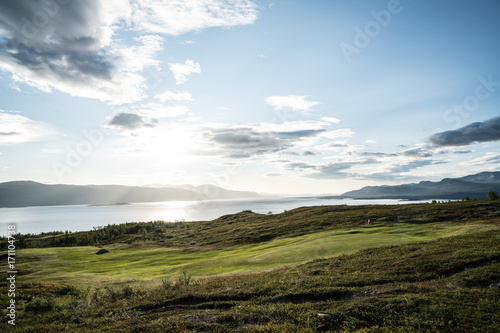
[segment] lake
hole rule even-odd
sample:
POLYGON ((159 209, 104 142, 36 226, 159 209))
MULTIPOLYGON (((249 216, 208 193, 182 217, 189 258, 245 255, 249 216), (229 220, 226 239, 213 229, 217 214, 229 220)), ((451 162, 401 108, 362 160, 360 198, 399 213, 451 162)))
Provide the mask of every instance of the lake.
POLYGON ((236 213, 245 210, 251 210, 257 213, 267 214, 268 212, 277 213, 303 206, 338 205, 343 204, 352 205, 375 204, 401 204, 431 201, 369 200, 310 198, 300 198, 235 199, 229 200, 185 201, 177 201, 146 203, 137 203, 125 205, 94 206, 82 205, 48 206, 13 208, 0 208, 0 235, 6 235, 8 224, 15 224, 18 233, 36 233, 55 231, 82 231, 91 230, 95 227, 111 224, 118 224, 128 222, 143 222, 161 220, 170 222, 179 221, 193 221, 212 220, 226 214, 236 213))

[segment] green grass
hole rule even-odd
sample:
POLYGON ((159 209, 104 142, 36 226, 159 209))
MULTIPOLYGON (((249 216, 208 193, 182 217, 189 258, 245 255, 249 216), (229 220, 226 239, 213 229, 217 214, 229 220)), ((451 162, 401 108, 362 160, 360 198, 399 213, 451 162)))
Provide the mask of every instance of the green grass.
MULTIPOLYGON (((432 205, 370 206, 353 207, 341 206, 310 207, 270 216, 248 213, 225 216, 213 221, 177 225, 151 224, 132 224, 120 228, 113 226, 92 234, 111 252, 96 256, 97 246, 45 247, 56 239, 72 235, 29 236, 24 245, 38 245, 44 248, 17 248, 16 260, 18 292, 16 300, 18 314, 16 327, 7 327, 9 331, 29 332, 344 332, 498 332, 500 328, 500 291, 490 285, 500 283, 500 202, 459 202, 432 205), (375 224, 366 226, 367 215, 375 224), (131 230, 142 230, 135 235, 131 230)), ((4 272, 0 277, 0 307, 4 310, 8 302, 4 272)), ((79 233, 75 237, 87 237, 87 233, 79 233)))
POLYGON ((94 254, 100 249, 96 247, 74 247, 31 249, 21 249, 17 251, 18 268, 29 273, 24 275, 22 280, 26 282, 56 282, 81 286, 88 285, 95 286, 109 283, 132 282, 140 283, 144 280, 176 277, 184 271, 195 277, 270 269, 289 264, 293 264, 321 258, 353 253, 363 249, 436 239, 445 236, 464 234, 482 230, 498 229, 496 225, 481 224, 465 225, 456 225, 441 223, 428 224, 406 224, 354 227, 346 227, 289 238, 282 238, 257 244, 218 248, 208 247, 168 248, 147 244, 141 246, 135 245, 112 245, 105 248, 111 252, 100 255, 94 254))

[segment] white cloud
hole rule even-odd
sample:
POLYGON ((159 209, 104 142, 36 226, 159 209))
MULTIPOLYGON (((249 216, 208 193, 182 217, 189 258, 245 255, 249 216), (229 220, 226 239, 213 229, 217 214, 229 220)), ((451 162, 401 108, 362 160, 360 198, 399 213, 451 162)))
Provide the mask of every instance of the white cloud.
POLYGON ((159 70, 160 61, 154 58, 159 51, 163 50, 163 38, 157 35, 145 35, 133 38, 133 40, 138 44, 128 47, 123 45, 116 48, 113 52, 120 60, 122 71, 138 72, 143 70, 146 67, 155 67, 159 70))
POLYGON ((345 149, 348 147, 349 147, 347 140, 339 140, 331 142, 315 147, 315 148, 319 150, 336 150, 345 149))
POLYGON ((321 136, 325 138, 332 139, 334 139, 344 137, 350 137, 354 135, 356 133, 350 129, 340 129, 338 130, 330 131, 322 133, 321 136))
POLYGON ((145 96, 143 90, 145 80, 141 75, 129 72, 115 72, 108 78, 96 77, 82 73, 75 74, 74 70, 67 63, 57 67, 57 73, 50 64, 43 65, 35 71, 27 68, 13 60, 0 57, 0 69, 13 73, 11 78, 18 83, 23 83, 45 92, 50 92, 54 89, 67 93, 73 96, 95 99, 109 102, 112 104, 118 104, 129 103, 143 99, 145 96), (62 78, 60 74, 66 71, 77 75, 73 78, 62 78))
POLYGON ((340 179, 350 177, 355 174, 355 169, 361 166, 379 163, 372 159, 363 159, 348 157, 350 158, 338 159, 336 161, 323 163, 312 163, 301 161, 287 161, 280 166, 284 170, 296 171, 301 172, 304 177, 323 179, 340 179))
POLYGON ((170 70, 173 72, 175 80, 176 80, 176 84, 182 84, 186 82, 187 80, 187 76, 193 73, 200 73, 201 71, 200 64, 188 59, 189 60, 186 60, 184 64, 182 63, 170 63, 169 66, 170 70))
MULTIPOLYGON (((69 2, 18 0, 14 1, 0 1, 0 70, 11 73, 15 89, 22 89, 17 83, 23 83, 45 92, 58 90, 74 96, 96 99, 114 104, 121 104, 139 101, 146 97, 146 80, 141 72, 148 67, 160 67, 160 61, 155 57, 162 48, 163 39, 159 34, 178 34, 218 26, 226 27, 253 23, 257 17, 257 4, 248 0, 191 0, 183 1, 165 0, 161 1, 139 0, 93 0, 69 2), (32 22, 34 17, 41 17, 40 13, 46 16, 46 21, 32 22), (118 35, 118 31, 127 29, 127 35, 118 35)), ((189 61, 185 64, 173 64, 173 71, 178 84, 185 83, 188 74, 200 72, 199 65, 189 61)))
POLYGON ((0 171, 4 172, 9 170, 9 167, 5 166, 0 166, 0 171))
POLYGON ((490 152, 485 155, 465 162, 460 163, 460 165, 471 166, 481 165, 483 166, 486 164, 494 163, 498 164, 500 161, 500 154, 498 153, 490 152))
POLYGON ((265 131, 286 132, 296 131, 311 130, 318 130, 327 131, 324 128, 325 124, 322 122, 311 120, 306 121, 290 121, 282 123, 275 123, 263 122, 258 124, 260 131, 265 131))
POLYGON ((21 0, 13 2, 0 2, 0 25, 3 29, 4 39, 0 40, 0 70, 12 73, 12 78, 15 82, 24 83, 48 93, 54 89, 76 96, 99 99, 117 104, 141 99, 144 79, 139 75, 121 67, 112 51, 112 40, 116 23, 129 14, 128 3, 123 1, 101 1, 97 0, 81 1, 74 1, 60 5, 53 1, 36 1, 21 0), (49 15, 44 22, 32 22, 39 13, 49 15))
POLYGON ((286 96, 270 96, 266 98, 266 103, 273 107, 276 110, 281 110, 287 108, 297 111, 310 111, 310 108, 319 104, 321 102, 313 101, 306 101, 307 96, 288 95, 286 96))
POLYGON ((336 118, 330 117, 322 117, 321 119, 326 122, 334 124, 336 124, 340 123, 340 120, 336 118))
POLYGON ((164 102, 165 101, 169 100, 184 101, 193 101, 192 95, 188 92, 183 92, 175 93, 171 91, 166 91, 158 95, 153 96, 157 99, 159 99, 164 102))
POLYGON ((0 144, 14 144, 39 140, 49 135, 56 134, 46 123, 35 121, 23 116, 16 114, 8 113, 5 111, 0 110, 0 144))
POLYGON ((131 2, 133 10, 132 19, 134 21, 136 29, 143 31, 173 35, 179 35, 191 31, 199 31, 206 28, 213 27, 230 27, 230 26, 251 24, 256 20, 258 15, 256 2, 246 0, 186 0, 182 1, 162 0, 150 1, 152 0, 136 0, 131 2))

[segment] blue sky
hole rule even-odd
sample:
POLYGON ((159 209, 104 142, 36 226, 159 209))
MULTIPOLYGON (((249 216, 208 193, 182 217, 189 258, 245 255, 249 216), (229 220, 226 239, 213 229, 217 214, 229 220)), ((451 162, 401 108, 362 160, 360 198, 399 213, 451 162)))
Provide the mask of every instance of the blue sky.
POLYGON ((1 1, 0 6, 0 181, 31 180, 47 183, 144 185, 149 184, 215 184, 226 188, 275 193, 339 193, 368 185, 395 184, 462 176, 483 171, 496 171, 500 158, 500 40, 499 1, 441 1, 419 0, 361 1, 321 0, 311 1, 189 0, 185 1, 107 0, 75 1, 68 0, 30 1, 1 1))

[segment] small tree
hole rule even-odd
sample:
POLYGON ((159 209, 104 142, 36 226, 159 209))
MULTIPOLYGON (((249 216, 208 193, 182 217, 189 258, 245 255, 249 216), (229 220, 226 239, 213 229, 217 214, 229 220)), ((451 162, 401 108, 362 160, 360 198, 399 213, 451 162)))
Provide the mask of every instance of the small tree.
POLYGON ((489 200, 498 200, 499 198, 498 194, 496 193, 498 192, 491 190, 493 191, 488 192, 487 196, 489 200))

